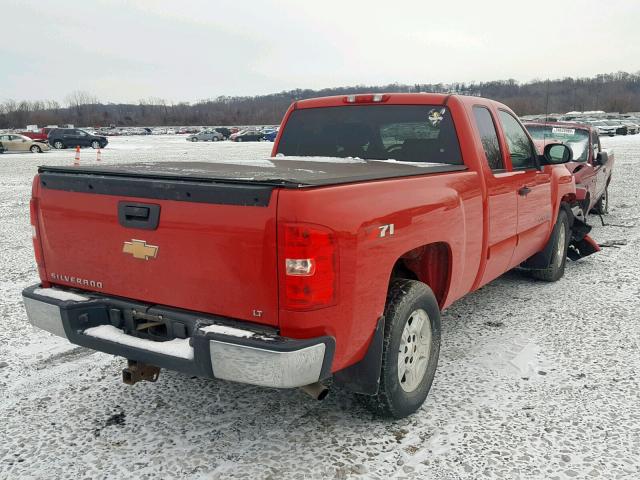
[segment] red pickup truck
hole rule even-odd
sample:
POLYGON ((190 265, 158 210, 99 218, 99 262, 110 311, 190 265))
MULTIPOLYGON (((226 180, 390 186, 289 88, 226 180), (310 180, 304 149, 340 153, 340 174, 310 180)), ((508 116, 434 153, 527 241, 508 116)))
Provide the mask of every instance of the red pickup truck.
POLYGON ((440 310, 516 266, 528 268, 534 278, 553 282, 563 275, 567 252, 575 259, 598 250, 587 235, 589 228, 573 215, 576 206, 574 179, 562 163, 571 160, 571 149, 561 144, 550 145, 538 156, 530 135, 507 106, 482 98, 434 94, 364 94, 296 101, 286 114, 270 158, 243 162, 167 162, 85 167, 41 167, 34 180, 31 207, 34 247, 41 283, 23 290, 29 321, 78 345, 128 358, 129 366, 122 372, 127 383, 158 378, 159 366, 201 376, 279 388, 300 387, 319 398, 327 393, 321 382, 328 379, 359 394, 373 411, 386 416, 403 417, 420 408, 433 382, 440 348, 440 310))
POLYGON ((35 132, 33 131, 26 131, 20 132, 20 134, 28 137, 34 140, 38 140, 46 142, 48 141, 48 134, 52 127, 44 127, 35 132))
POLYGON ((585 215, 592 211, 599 214, 608 213, 608 188, 612 176, 615 160, 613 152, 607 152, 602 149, 598 133, 596 129, 584 124, 546 122, 548 123, 528 122, 524 124, 532 136, 539 153, 542 153, 545 146, 552 143, 564 143, 572 149, 573 155, 573 161, 568 163, 567 167, 574 175, 576 186, 576 200, 580 202, 585 215))

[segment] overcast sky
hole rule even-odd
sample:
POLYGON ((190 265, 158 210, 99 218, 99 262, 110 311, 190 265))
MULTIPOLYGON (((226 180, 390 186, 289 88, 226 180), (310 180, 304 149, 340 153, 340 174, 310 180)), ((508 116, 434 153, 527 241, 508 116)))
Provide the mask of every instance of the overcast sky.
POLYGON ((239 0, 210 1, 168 0, 86 1, 0 0, 0 99, 62 99, 73 90, 85 90, 105 101, 133 101, 154 96, 173 101, 191 101, 223 95, 255 95, 297 88, 316 88, 362 84, 464 82, 513 78, 520 81, 568 76, 589 76, 622 70, 632 72, 640 71, 640 1, 603 1, 531 0, 527 2, 482 0, 418 1, 261 1, 239 0))

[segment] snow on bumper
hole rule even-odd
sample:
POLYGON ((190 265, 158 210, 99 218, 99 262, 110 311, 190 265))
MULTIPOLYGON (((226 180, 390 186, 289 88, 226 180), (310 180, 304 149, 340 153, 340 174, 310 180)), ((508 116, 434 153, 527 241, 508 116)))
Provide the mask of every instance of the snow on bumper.
POLYGON ((246 324, 225 319, 227 325, 215 324, 212 318, 205 315, 186 312, 166 311, 165 317, 177 316, 180 321, 189 325, 190 335, 186 338, 174 338, 158 341, 127 334, 127 326, 111 324, 111 311, 129 312, 141 309, 153 310, 150 306, 94 294, 84 296, 60 289, 45 289, 33 285, 22 292, 29 321, 35 326, 82 346, 160 367, 195 375, 276 388, 291 388, 307 385, 329 377, 336 341, 331 337, 321 337, 301 340, 282 337, 275 333, 247 329, 246 324))

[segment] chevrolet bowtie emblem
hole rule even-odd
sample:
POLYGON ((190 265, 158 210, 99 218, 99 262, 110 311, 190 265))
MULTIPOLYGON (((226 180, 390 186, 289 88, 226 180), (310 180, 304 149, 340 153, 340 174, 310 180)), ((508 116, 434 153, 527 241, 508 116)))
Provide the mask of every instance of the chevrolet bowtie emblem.
POLYGON ((130 254, 135 258, 140 259, 149 260, 149 258, 156 258, 158 250, 158 246, 149 245, 143 240, 139 240, 133 239, 130 241, 125 241, 123 247, 122 252, 130 254))

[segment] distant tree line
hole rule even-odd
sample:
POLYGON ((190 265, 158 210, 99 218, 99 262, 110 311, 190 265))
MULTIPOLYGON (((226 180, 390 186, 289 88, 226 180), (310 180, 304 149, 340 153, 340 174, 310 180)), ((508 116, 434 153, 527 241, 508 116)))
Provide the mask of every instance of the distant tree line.
POLYGON ((102 103, 95 95, 77 90, 66 97, 63 104, 53 100, 19 101, 10 99, 0 103, 0 128, 23 128, 27 125, 73 124, 79 126, 149 126, 278 124, 290 103, 310 97, 373 92, 418 92, 455 93, 488 97, 508 104, 518 115, 574 111, 601 110, 612 112, 640 111, 640 73, 619 72, 610 74, 601 74, 591 78, 568 78, 549 80, 535 80, 522 84, 512 79, 498 81, 462 83, 367 86, 361 85, 317 90, 299 89, 266 95, 241 97, 221 96, 192 103, 185 102, 173 103, 160 98, 141 99, 137 104, 102 103))

